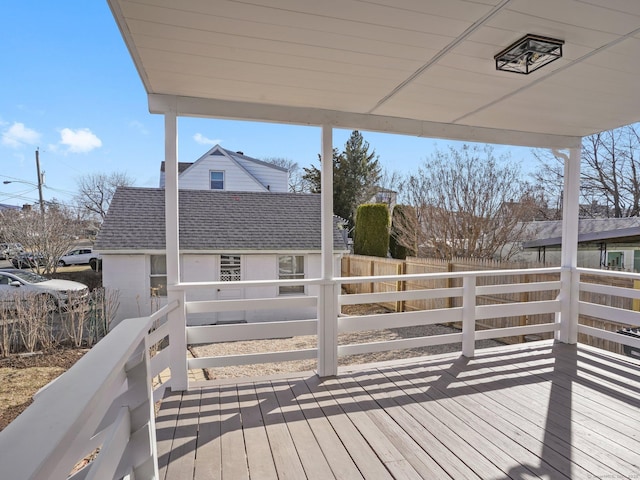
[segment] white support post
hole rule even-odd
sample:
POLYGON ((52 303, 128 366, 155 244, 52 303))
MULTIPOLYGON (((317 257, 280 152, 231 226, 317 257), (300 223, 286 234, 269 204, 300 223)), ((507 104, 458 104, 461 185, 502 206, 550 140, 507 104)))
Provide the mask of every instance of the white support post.
POLYGON ((183 291, 174 289, 180 282, 179 247, 179 218, 178 169, 178 156, 177 147, 178 143, 177 118, 175 111, 165 112, 165 205, 166 239, 166 263, 167 271, 168 303, 177 300, 181 306, 168 314, 170 350, 171 390, 186 390, 188 386, 186 343, 186 313, 184 305, 185 295, 183 291))
POLYGON ((338 305, 338 289, 334 281, 333 262, 333 160, 332 126, 323 124, 322 129, 321 193, 321 242, 322 280, 318 300, 318 375, 322 377, 333 376, 337 374, 337 327, 338 305))
POLYGON ((578 318, 579 276, 576 271, 577 264, 579 209, 580 167, 581 147, 570 149, 569 155, 554 150, 554 155, 564 159, 563 210, 561 264, 561 287, 558 299, 562 302, 560 315, 556 317, 556 322, 560 321, 560 328, 556 333, 556 340, 566 343, 575 344, 577 340, 578 318))
POLYGON ((462 355, 468 358, 473 358, 475 353, 475 334, 476 312, 476 277, 472 275, 468 275, 463 278, 462 313, 462 355))

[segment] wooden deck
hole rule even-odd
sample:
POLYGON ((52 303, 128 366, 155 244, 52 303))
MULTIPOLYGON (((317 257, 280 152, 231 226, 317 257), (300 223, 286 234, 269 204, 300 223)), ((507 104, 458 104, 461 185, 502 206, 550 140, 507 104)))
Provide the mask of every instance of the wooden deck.
POLYGON ((581 345, 575 346, 545 342, 477 351, 476 358, 469 360, 456 354, 367 366, 363 369, 341 372, 337 378, 321 380, 313 374, 295 378, 227 384, 168 394, 164 400, 156 424, 161 479, 321 479, 445 479, 544 479, 640 478, 640 364, 581 345))

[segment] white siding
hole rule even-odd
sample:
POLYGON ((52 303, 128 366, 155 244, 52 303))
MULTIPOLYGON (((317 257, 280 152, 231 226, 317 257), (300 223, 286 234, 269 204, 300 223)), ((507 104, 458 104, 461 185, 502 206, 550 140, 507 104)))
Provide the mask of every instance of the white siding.
POLYGON ((233 161, 224 156, 218 155, 211 155, 192 165, 179 176, 179 188, 183 189, 206 190, 210 190, 210 171, 224 171, 224 191, 246 191, 261 192, 266 191, 266 186, 263 186, 253 178, 233 161))
MULTIPOLYGON (((123 319, 147 316, 151 313, 151 307, 149 272, 149 257, 144 255, 102 255, 103 261, 102 281, 105 288, 118 292, 119 307, 114 322, 116 324, 123 319)), ((166 299, 161 298, 159 302, 163 305, 166 303, 166 299)))
MULTIPOLYGON (((120 304, 116 317, 115 324, 123 319, 149 315, 154 310, 166 303, 166 297, 153 299, 157 304, 153 305, 150 297, 149 264, 149 255, 103 255, 103 284, 105 288, 119 291, 120 304)), ((196 282, 217 281, 219 277, 219 255, 181 255, 181 271, 183 282, 196 282)), ((260 280, 277 279, 278 271, 278 255, 242 255, 242 280, 260 280)), ((234 289, 222 294, 216 289, 201 288, 188 294, 187 301, 208 300, 223 298, 272 298, 278 295, 278 287, 257 287, 242 289, 234 289)), ((292 320, 316 318, 317 314, 315 307, 295 310, 288 309, 278 310, 248 311, 235 315, 234 319, 239 319, 251 322, 292 320)), ((307 254, 305 258, 305 278, 319 278, 321 274, 321 265, 320 254, 307 254)), ((188 324, 193 325, 215 323, 218 319, 215 314, 189 315, 188 324)), ((318 296, 318 286, 308 286, 305 295, 318 296)), ((334 268, 339 268, 340 260, 336 254, 334 268)), ((221 316, 219 320, 229 320, 221 316)), ((340 270, 335 270, 338 277, 340 270)))
POLYGON ((269 187, 269 191, 274 192, 288 192, 288 172, 273 168, 269 166, 243 159, 237 159, 242 166, 262 183, 262 185, 269 187))

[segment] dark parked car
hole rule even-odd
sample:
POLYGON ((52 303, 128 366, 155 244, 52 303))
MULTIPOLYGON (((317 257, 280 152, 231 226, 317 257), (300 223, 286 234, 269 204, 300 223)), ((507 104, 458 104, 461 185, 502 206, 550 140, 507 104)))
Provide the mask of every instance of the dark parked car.
POLYGON ((0 259, 10 260, 11 258, 24 252, 23 246, 19 243, 0 243, 0 259))
POLYGON ((19 269, 26 268, 33 268, 39 265, 43 265, 47 262, 44 254, 40 253, 34 253, 24 252, 13 257, 11 261, 14 267, 19 269))

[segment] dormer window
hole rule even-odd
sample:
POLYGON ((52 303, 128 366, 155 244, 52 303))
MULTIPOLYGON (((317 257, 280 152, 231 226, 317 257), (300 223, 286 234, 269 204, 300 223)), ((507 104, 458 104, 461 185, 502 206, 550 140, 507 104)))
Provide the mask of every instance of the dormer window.
POLYGON ((210 171, 210 190, 224 190, 224 171, 210 171))

